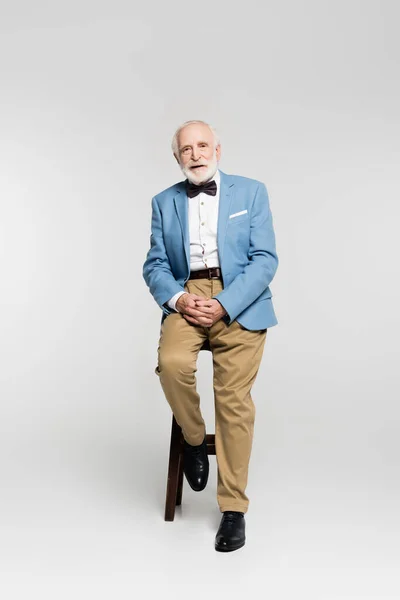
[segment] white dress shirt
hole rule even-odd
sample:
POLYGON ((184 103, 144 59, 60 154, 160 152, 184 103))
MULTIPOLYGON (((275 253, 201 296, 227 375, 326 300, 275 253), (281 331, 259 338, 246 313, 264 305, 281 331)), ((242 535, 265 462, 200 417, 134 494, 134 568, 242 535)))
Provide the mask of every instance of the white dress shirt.
MULTIPOLYGON (((218 212, 220 193, 220 174, 218 169, 211 180, 215 180, 217 187, 217 192, 214 197, 203 192, 192 198, 187 198, 188 204, 189 237, 190 241, 190 270, 193 271, 220 266, 219 262, 217 242, 217 234, 218 212)), ((174 310, 179 312, 176 307, 176 303, 179 297, 186 292, 181 291, 176 294, 167 302, 168 306, 174 310)))

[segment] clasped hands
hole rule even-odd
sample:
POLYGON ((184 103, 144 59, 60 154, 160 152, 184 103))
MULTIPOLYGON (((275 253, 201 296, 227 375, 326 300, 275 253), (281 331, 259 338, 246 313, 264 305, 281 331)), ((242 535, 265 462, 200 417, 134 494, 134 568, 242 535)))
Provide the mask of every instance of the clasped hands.
POLYGON ((218 300, 187 292, 179 297, 176 303, 176 307, 186 320, 194 325, 210 327, 227 313, 218 300))

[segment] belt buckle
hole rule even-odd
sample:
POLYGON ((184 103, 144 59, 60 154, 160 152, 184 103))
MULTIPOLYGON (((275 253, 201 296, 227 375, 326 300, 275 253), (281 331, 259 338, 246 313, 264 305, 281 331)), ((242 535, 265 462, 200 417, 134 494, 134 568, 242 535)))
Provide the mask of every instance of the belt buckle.
POLYGON ((216 276, 212 276, 211 273, 211 272, 213 268, 208 268, 209 276, 208 278, 211 279, 217 279, 220 277, 216 276))

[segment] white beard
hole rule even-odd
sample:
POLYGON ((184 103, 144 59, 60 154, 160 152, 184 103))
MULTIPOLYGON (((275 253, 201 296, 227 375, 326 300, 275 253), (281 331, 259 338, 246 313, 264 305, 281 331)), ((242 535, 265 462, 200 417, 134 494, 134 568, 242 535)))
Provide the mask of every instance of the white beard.
MULTIPOLYGON (((212 159, 208 161, 206 169, 202 169, 198 174, 196 170, 192 170, 190 167, 196 163, 191 162, 184 166, 180 165, 181 169, 183 173, 192 184, 198 185, 202 184, 212 179, 216 172, 218 168, 218 161, 216 155, 216 149, 214 152, 212 159)), ((206 164, 206 160, 201 159, 199 164, 206 164)))

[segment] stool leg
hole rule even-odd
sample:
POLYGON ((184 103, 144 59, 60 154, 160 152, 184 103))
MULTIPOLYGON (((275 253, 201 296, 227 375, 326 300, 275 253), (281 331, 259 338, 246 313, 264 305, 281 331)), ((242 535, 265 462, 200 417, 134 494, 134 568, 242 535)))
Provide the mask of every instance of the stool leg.
POLYGON ((179 456, 178 477, 178 486, 176 500, 176 506, 181 505, 182 500, 183 484, 183 452, 181 451, 179 456))
POLYGON ((180 483, 180 462, 183 475, 183 455, 181 460, 183 441, 183 435, 180 427, 173 416, 172 419, 171 438, 168 471, 167 489, 166 493, 165 512, 165 521, 174 521, 175 509, 178 499, 181 500, 182 490, 179 493, 180 483), (180 498, 178 497, 180 493, 180 498))

